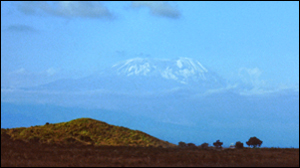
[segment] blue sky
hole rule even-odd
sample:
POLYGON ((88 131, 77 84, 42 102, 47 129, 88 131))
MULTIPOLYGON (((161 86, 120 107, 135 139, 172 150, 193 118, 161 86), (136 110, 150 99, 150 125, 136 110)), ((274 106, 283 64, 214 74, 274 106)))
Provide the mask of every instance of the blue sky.
POLYGON ((1 2, 1 86, 22 86, 39 84, 60 78, 70 77, 74 78, 88 75, 111 65, 116 62, 134 57, 169 58, 189 57, 196 59, 225 78, 234 81, 241 80, 241 74, 245 73, 252 78, 247 80, 255 80, 257 85, 277 87, 288 87, 299 88, 299 2, 69 2, 1 2))

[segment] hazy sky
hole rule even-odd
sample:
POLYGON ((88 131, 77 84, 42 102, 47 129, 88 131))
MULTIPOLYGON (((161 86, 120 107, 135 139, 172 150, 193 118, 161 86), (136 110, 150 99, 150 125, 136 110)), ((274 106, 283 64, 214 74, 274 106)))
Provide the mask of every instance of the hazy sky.
POLYGON ((59 78, 85 76, 109 66, 116 62, 134 57, 169 58, 190 57, 196 59, 223 77, 234 81, 240 79, 242 74, 249 75, 253 83, 260 85, 283 87, 299 87, 299 2, 74 2, 65 1, 61 2, 1 2, 1 86, 20 86, 41 83, 59 78))

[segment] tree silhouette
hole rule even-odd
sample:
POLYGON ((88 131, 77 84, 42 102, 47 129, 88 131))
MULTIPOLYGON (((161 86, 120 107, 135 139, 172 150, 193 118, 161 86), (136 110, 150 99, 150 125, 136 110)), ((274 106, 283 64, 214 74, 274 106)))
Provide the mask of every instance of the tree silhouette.
POLYGON ((199 146, 203 149, 207 149, 209 145, 208 143, 204 143, 199 146))
POLYGON ((189 143, 188 142, 187 147, 192 148, 196 148, 196 145, 193 143, 189 143))
POLYGON ((187 147, 187 144, 186 143, 181 141, 181 142, 178 143, 178 146, 181 147, 187 147))
POLYGON ((247 145, 251 147, 252 146, 254 148, 258 147, 256 146, 260 147, 263 141, 262 141, 255 137, 251 137, 246 143, 247 145))
POLYGON ((239 149, 243 149, 244 147, 243 143, 239 141, 237 143, 236 141, 235 148, 239 149))
POLYGON ((217 148, 222 148, 223 142, 220 142, 220 140, 218 140, 212 144, 217 148))

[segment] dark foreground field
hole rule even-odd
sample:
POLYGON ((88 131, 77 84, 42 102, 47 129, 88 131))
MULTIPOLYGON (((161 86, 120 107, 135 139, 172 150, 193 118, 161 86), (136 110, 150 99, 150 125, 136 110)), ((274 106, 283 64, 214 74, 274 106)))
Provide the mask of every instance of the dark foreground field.
POLYGON ((132 147, 122 147, 104 146, 100 147, 79 145, 67 146, 41 144, 37 142, 24 142, 20 140, 15 141, 6 136, 1 136, 1 166, 51 166, 183 166, 265 166, 277 166, 275 167, 290 166, 299 167, 299 149, 247 149, 226 149, 219 151, 215 150, 170 148, 132 147))

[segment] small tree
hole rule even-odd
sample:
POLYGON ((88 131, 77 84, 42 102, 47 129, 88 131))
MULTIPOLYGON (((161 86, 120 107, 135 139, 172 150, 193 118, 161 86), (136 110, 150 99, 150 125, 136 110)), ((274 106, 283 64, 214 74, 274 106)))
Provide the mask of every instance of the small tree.
POLYGON ((239 141, 237 143, 236 141, 235 148, 239 149, 243 149, 244 147, 243 143, 239 141))
POLYGON ((262 141, 259 139, 255 137, 251 137, 246 143, 247 145, 251 147, 252 145, 253 148, 260 147, 263 141, 262 141))
POLYGON ((196 148, 196 145, 193 143, 189 143, 188 142, 187 147, 192 148, 196 148))
POLYGON ((181 147, 187 147, 187 144, 186 143, 181 141, 181 142, 178 143, 178 146, 181 147))
POLYGON ((212 144, 217 148, 222 148, 223 142, 220 142, 220 140, 218 140, 212 144))
POLYGON ((207 149, 209 145, 208 143, 204 143, 200 145, 200 148, 205 149, 207 149))

